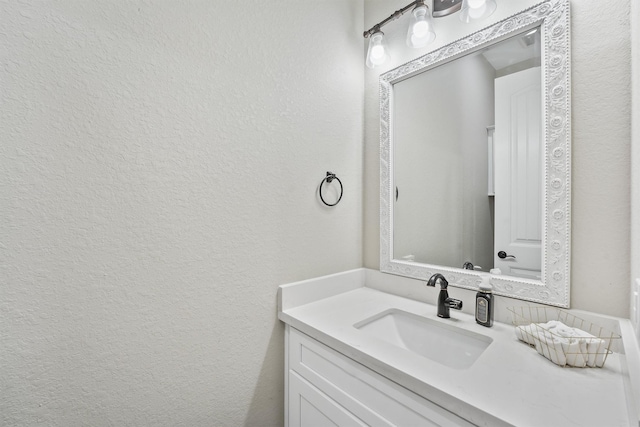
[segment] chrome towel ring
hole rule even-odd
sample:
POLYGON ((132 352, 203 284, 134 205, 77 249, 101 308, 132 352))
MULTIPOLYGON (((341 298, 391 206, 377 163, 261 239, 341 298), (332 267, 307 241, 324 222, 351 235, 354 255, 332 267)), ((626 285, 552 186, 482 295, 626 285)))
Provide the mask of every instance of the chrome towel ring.
POLYGON ((321 181, 321 183, 319 187, 319 195, 323 203, 328 206, 333 206, 337 205, 340 201, 342 197, 343 193, 343 186, 341 180, 333 173, 328 171, 325 178, 321 181), (335 203, 331 204, 326 202, 324 198, 323 199, 322 189, 324 182, 331 183, 334 179, 337 180, 340 185, 340 195, 335 203))

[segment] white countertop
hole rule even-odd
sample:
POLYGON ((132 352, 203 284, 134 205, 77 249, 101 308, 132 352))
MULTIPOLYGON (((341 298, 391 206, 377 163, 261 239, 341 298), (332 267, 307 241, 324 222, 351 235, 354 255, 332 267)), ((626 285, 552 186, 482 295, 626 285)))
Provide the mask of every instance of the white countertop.
POLYGON ((480 426, 512 425, 517 426, 576 426, 583 427, 638 426, 637 409, 633 401, 626 355, 614 353, 609 355, 603 368, 561 368, 539 355, 535 349, 517 340, 512 325, 496 322, 491 329, 478 325, 472 315, 451 310, 451 319, 437 318, 436 306, 369 288, 364 282, 364 268, 336 275, 281 286, 279 319, 423 397, 480 426), (489 336, 493 341, 476 362, 467 369, 455 369, 440 364, 356 329, 353 325, 389 309, 397 309, 489 336))

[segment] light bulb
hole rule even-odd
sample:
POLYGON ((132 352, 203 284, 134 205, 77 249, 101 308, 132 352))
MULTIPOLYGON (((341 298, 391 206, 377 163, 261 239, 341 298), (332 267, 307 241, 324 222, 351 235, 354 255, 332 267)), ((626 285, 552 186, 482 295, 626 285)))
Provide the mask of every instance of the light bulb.
POLYGON ((410 47, 416 48, 423 47, 435 40, 435 33, 432 29, 429 19, 427 5, 421 4, 412 10, 412 16, 407 33, 406 43, 410 47))
POLYGON ((384 56, 384 49, 381 45, 377 45, 372 47, 371 52, 371 58, 373 62, 378 63, 384 56))
POLYGON ((496 0, 463 0, 460 17, 461 21, 468 23, 475 20, 480 20, 488 17, 493 14, 493 13, 497 7, 496 0))
POLYGON ((418 21, 413 27, 413 33, 416 37, 421 38, 425 36, 428 32, 429 31, 429 27, 427 23, 423 21, 418 21))
POLYGON ((486 0, 469 0, 468 3, 469 7, 473 9, 476 9, 481 7, 485 5, 486 4, 486 0))
POLYGON ((468 12, 470 18, 476 20, 481 18, 483 14, 486 7, 484 3, 483 3, 476 6, 471 6, 471 4, 468 12))

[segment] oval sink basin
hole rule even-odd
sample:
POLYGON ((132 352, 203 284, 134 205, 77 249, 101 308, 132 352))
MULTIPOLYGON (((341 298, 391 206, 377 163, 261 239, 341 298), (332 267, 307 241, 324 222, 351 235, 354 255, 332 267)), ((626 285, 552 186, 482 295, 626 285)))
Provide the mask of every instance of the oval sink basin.
POLYGON ((463 369, 470 367, 492 342, 492 338, 445 323, 450 320, 438 321, 395 309, 390 309, 355 324, 354 327, 367 334, 427 358, 435 362, 452 368, 463 369))

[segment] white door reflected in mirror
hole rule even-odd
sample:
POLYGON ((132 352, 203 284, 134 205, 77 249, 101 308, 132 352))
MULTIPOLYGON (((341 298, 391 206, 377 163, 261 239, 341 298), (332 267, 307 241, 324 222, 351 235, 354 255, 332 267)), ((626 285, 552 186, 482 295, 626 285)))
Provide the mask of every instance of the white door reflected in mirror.
POLYGON ((541 81, 540 66, 527 69, 495 79, 495 131, 494 135, 495 199, 495 220, 494 267, 500 269, 504 274, 535 279, 541 279, 542 221, 542 164, 541 105, 541 81), (499 252, 506 252, 506 256, 500 257, 499 252))

